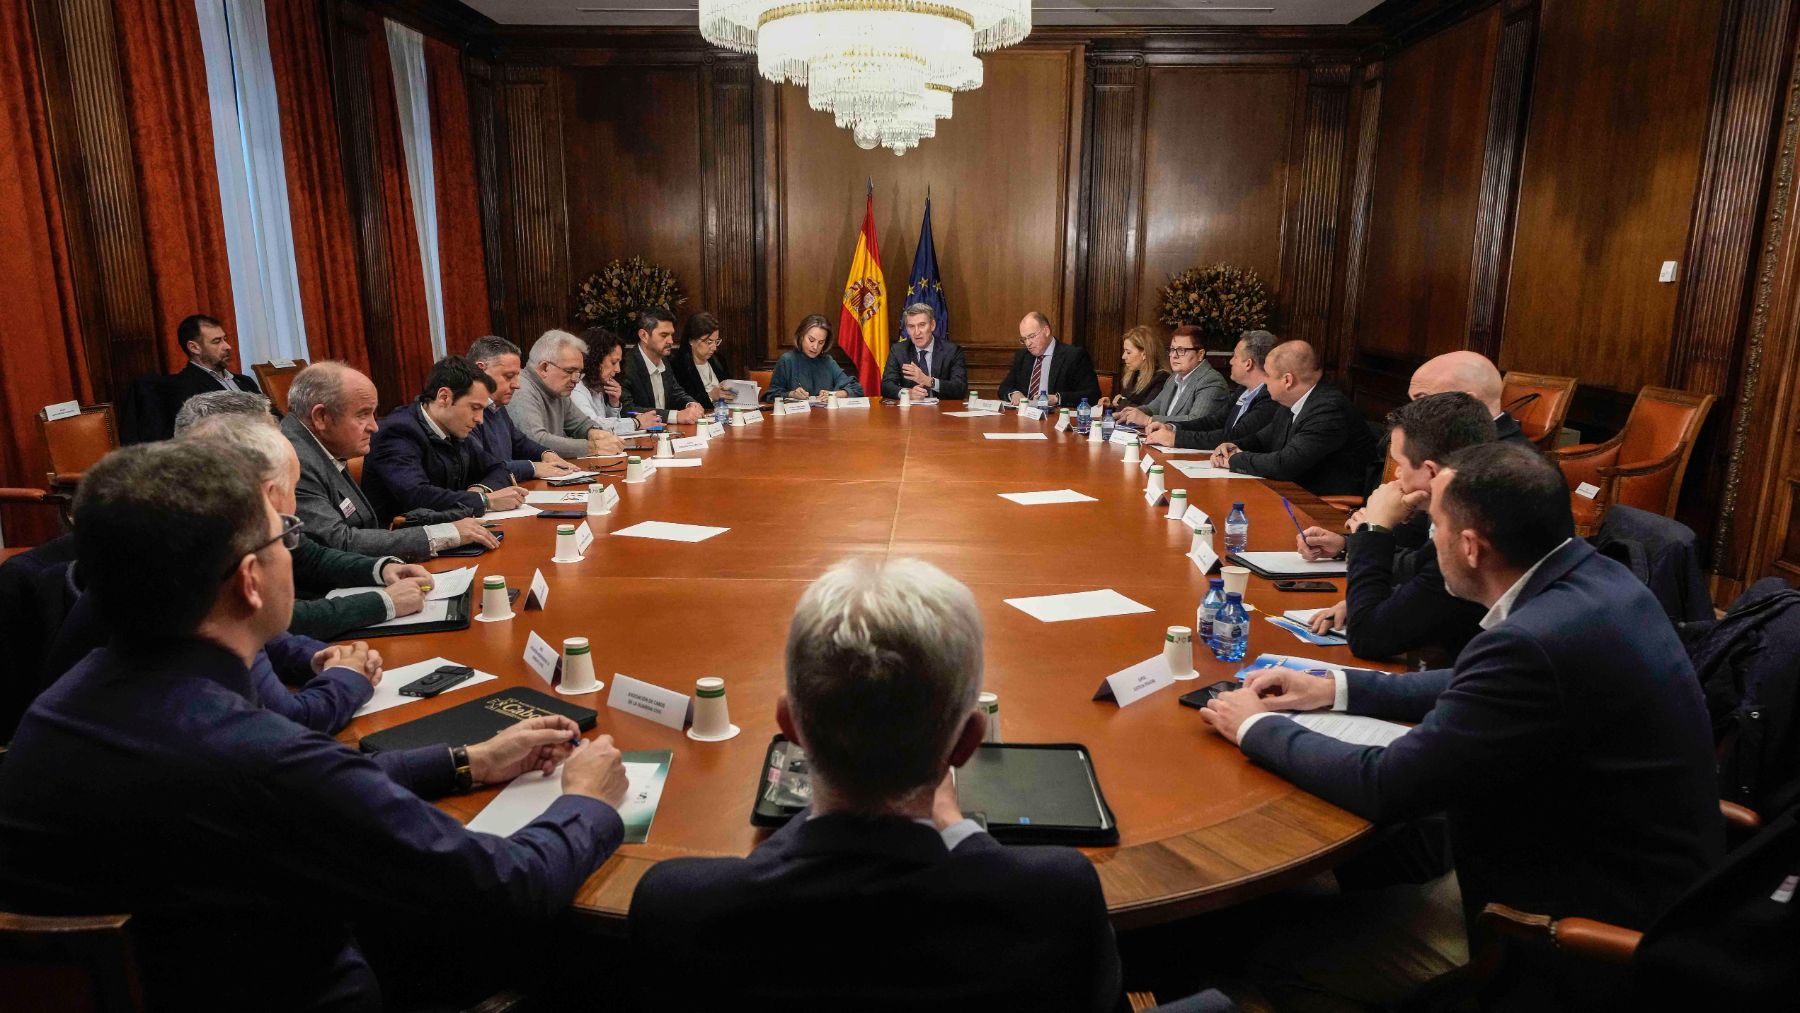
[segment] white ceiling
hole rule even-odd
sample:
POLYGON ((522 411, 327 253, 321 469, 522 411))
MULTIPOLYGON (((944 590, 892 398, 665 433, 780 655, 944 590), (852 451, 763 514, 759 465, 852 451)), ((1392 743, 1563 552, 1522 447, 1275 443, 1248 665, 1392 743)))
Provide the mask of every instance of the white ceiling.
MULTIPOLYGON (((1223 26, 1347 24, 1377 5, 1379 0, 1043 0, 1034 3, 1033 22, 1037 25, 1108 26, 1223 26)), ((463 0, 467 5, 499 23, 515 25, 690 26, 697 24, 697 9, 691 0, 463 0)))

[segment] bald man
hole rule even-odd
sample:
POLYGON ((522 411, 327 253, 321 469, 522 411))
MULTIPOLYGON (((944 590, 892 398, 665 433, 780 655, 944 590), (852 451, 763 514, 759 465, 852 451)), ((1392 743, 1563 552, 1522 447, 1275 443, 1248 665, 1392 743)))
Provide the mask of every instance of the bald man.
POLYGON ((1075 407, 1084 397, 1091 404, 1097 403, 1101 395, 1095 370, 1086 349, 1080 346, 1061 343, 1055 338, 1048 316, 1034 310, 1025 316, 1019 324, 1019 339, 1021 347, 999 389, 999 397, 1015 404, 1034 401, 1039 393, 1046 394, 1051 404, 1075 407))
POLYGON ((1266 359, 1267 389, 1271 398, 1288 409, 1258 431, 1235 443, 1222 443, 1213 451, 1212 464, 1238 473, 1297 483, 1317 495, 1355 495, 1363 493, 1366 473, 1377 450, 1373 434, 1342 391, 1324 381, 1317 354, 1306 341, 1294 340, 1275 346, 1266 359))
POLYGON ((1489 359, 1474 351, 1460 350, 1433 357, 1417 368, 1409 383, 1409 399, 1416 400, 1429 395, 1451 392, 1465 392, 1486 406, 1495 423, 1498 442, 1534 446, 1523 433, 1518 421, 1502 408, 1504 383, 1501 373, 1489 359))

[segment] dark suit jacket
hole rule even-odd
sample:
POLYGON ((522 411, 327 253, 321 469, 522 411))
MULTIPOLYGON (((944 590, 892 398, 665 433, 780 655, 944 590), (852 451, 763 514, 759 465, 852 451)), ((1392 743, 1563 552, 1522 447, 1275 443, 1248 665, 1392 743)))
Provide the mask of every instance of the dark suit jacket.
POLYGON ((646 874, 637 886, 627 922, 631 948, 640 961, 699 972, 655 979, 656 1010, 860 1011, 951 1009, 1109 1010, 1120 996, 1120 968, 1099 882, 1090 860, 1070 848, 1008 848, 979 832, 948 852, 935 829, 900 818, 870 820, 835 814, 808 821, 801 813, 745 858, 664 860, 646 874))
POLYGON ((1265 385, 1256 395, 1240 417, 1233 418, 1237 410, 1237 396, 1233 396, 1222 411, 1209 416, 1175 423, 1175 447, 1193 449, 1211 449, 1224 442, 1236 443, 1268 426, 1277 416, 1286 414, 1286 409, 1270 396, 1265 385))
POLYGON ((1496 427, 1497 441, 1505 443, 1514 443, 1535 449, 1536 445, 1531 440, 1525 436, 1519 423, 1510 413, 1503 410, 1494 420, 1496 427))
POLYGON ((331 548, 312 539, 302 539, 300 547, 292 552, 293 579, 297 593, 289 626, 290 633, 331 641, 348 632, 386 620, 386 606, 377 593, 363 593, 326 598, 325 593, 339 588, 374 586, 381 583, 375 557, 331 548))
POLYGON ((399 515, 415 509, 464 510, 477 517, 485 512, 484 496, 468 488, 475 484, 497 489, 511 484, 511 474, 505 463, 489 455, 482 447, 462 438, 437 436, 427 425, 417 402, 403 405, 382 420, 365 462, 362 483, 371 503, 381 515, 399 515))
MULTIPOLYGON (((626 346, 622 352, 622 368, 618 378, 622 389, 620 406, 622 413, 657 411, 649 370, 636 344, 626 346)), ((665 403, 664 413, 679 411, 695 401, 678 378, 673 368, 674 356, 664 362, 668 369, 663 376, 665 403)))
POLYGON ((1355 495, 1364 492, 1363 483, 1368 465, 1375 452, 1375 442, 1370 430, 1342 391, 1322 379, 1306 398, 1299 418, 1286 409, 1280 411, 1268 425, 1236 442, 1242 452, 1231 456, 1230 471, 1270 479, 1295 482, 1316 495, 1355 495))
POLYGON ((1348 536, 1347 623, 1349 648, 1359 658, 1382 659, 1421 648, 1436 647, 1454 659, 1468 642, 1481 632, 1479 622, 1488 610, 1480 604, 1451 596, 1445 586, 1432 541, 1408 550, 1401 549, 1395 532, 1362 531, 1348 536))
MULTIPOLYGON (((690 400, 701 404, 706 412, 714 411, 714 403, 701 379, 689 348, 677 347, 666 362, 669 372, 665 377, 665 383, 673 375, 690 400)), ((722 348, 715 350, 709 362, 716 378, 719 382, 734 378, 722 348)), ((628 347, 624 354, 630 355, 636 350, 628 347)), ((649 373, 645 370, 646 382, 649 373)))
POLYGON ((279 425, 295 449, 301 464, 301 475, 296 488, 297 514, 304 523, 305 536, 333 548, 373 555, 395 555, 406 561, 419 561, 431 557, 429 538, 425 527, 420 525, 389 531, 386 524, 394 516, 381 517, 358 484, 343 472, 295 415, 289 414, 279 425))
POLYGON ((1244 753, 1308 791, 1374 822, 1387 823, 1446 812, 1465 909, 1471 916, 1491 901, 1550 916, 1582 916, 1642 929, 1724 855, 1710 721, 1688 656, 1669 623, 1641 621, 1660 612, 1654 597, 1626 570, 1576 538, 1548 556, 1522 589, 1508 618, 1470 641, 1452 669, 1393 674, 1348 670, 1349 712, 1419 724, 1386 748, 1353 745, 1312 732, 1285 718, 1262 718, 1242 738, 1244 753))
MULTIPOLYGON (((1101 397, 1097 376, 1087 351, 1080 346, 1058 343, 1052 355, 1048 385, 1051 392, 1059 395, 1062 405, 1075 408, 1084 397, 1093 405, 1101 397)), ((1007 400, 1014 391, 1034 394, 1028 390, 1034 358, 1027 349, 1020 348, 999 389, 998 399, 1007 400)))
POLYGON ((522 482, 535 478, 534 462, 540 461, 548 449, 528 437, 514 425, 508 409, 493 401, 485 411, 483 421, 473 428, 467 438, 467 443, 506 465, 512 477, 522 482))
MULTIPOLYGON (((200 394, 224 389, 216 378, 190 360, 185 367, 169 378, 170 401, 171 411, 178 411, 188 398, 200 394)), ((260 388, 251 377, 240 374, 233 374, 233 378, 239 389, 250 392, 261 393, 260 388)))
MULTIPOLYGON (((950 400, 961 400, 967 397, 968 387, 965 357, 961 348, 946 338, 936 337, 931 352, 930 375, 939 382, 934 396, 950 400)), ((913 385, 905 380, 902 368, 906 363, 917 364, 918 351, 909 338, 891 346, 882 378, 881 394, 884 398, 897 399, 902 388, 910 389, 913 385)))

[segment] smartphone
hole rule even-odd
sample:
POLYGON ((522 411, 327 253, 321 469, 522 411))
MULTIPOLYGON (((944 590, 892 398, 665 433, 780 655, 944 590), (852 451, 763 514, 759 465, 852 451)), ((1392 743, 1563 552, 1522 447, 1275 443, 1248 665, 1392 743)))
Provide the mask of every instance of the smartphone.
POLYGON ((1181 705, 1197 709, 1204 709, 1208 702, 1222 693, 1233 691, 1242 687, 1242 683, 1234 679, 1217 682, 1179 697, 1179 701, 1181 705))
POLYGON ((425 698, 434 696, 465 681, 473 676, 474 670, 471 666, 445 665, 397 690, 399 694, 412 697, 425 698))
POLYGON ((542 518, 567 519, 582 519, 588 516, 585 510, 565 509, 547 509, 539 512, 536 516, 542 518))
POLYGON ((1337 589, 1332 583, 1325 581, 1288 579, 1273 581, 1276 590, 1292 592, 1333 592, 1337 589))

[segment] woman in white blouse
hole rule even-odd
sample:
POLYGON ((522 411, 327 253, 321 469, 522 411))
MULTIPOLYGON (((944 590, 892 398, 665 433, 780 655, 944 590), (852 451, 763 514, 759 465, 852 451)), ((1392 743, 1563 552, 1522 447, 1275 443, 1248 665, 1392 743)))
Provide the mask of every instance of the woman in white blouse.
POLYGON ((621 388, 616 378, 621 368, 623 346, 618 337, 605 327, 594 327, 583 331, 582 337, 587 346, 582 379, 572 391, 572 401, 599 426, 616 435, 631 433, 638 428, 634 418, 622 416, 619 407, 621 388))

